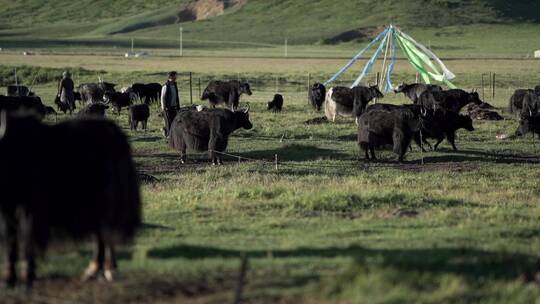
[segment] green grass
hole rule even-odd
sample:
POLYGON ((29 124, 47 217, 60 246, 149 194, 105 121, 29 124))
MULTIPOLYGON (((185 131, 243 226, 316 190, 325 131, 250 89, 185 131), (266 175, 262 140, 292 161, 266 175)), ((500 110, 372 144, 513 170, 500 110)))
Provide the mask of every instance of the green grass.
MULTIPOLYGON (((306 1, 283 0, 279 1, 250 0, 238 10, 228 10, 224 15, 202 21, 182 23, 186 50, 250 49, 244 53, 266 56, 274 52, 282 54, 282 46, 286 38, 291 46, 301 46, 308 51, 297 55, 310 56, 326 40, 347 31, 363 28, 381 27, 392 22, 435 50, 440 56, 461 57, 529 57, 537 47, 538 18, 535 13, 540 8, 538 4, 527 1, 476 0, 472 1, 454 0, 420 1, 416 0, 402 1, 391 0, 381 1, 343 1, 339 3, 330 0, 306 1)), ((129 48, 131 38, 136 38, 136 48, 158 48, 173 49, 178 47, 179 25, 162 21, 175 17, 184 1, 169 2, 165 1, 70 1, 62 0, 46 3, 41 0, 26 0, 10 1, 0 0, 0 5, 4 8, 0 14, 0 46, 4 48, 25 48, 40 49, 48 51, 69 48, 88 52, 90 48, 129 48)), ((334 56, 335 51, 358 49, 369 37, 338 45, 330 45, 318 56, 334 56)))
MULTIPOLYGON (((396 164, 391 151, 377 151, 382 162, 370 163, 357 160, 359 153, 355 140, 354 121, 343 119, 338 124, 304 125, 305 120, 322 115, 307 108, 305 93, 306 74, 312 64, 320 69, 312 80, 325 79, 344 60, 272 59, 235 59, 235 69, 227 69, 230 58, 152 58, 141 61, 127 61, 105 56, 77 56, 23 57, 7 55, 1 56, 16 66, 20 57, 29 65, 19 68, 27 84, 39 64, 47 77, 33 88, 50 105, 55 92, 54 74, 67 67, 83 67, 75 82, 95 81, 97 74, 122 85, 138 81, 163 81, 162 71, 174 64, 196 71, 195 77, 212 78, 234 78, 238 73, 252 83, 254 96, 241 99, 251 103, 254 129, 234 132, 228 149, 230 153, 262 161, 258 162, 229 159, 224 167, 211 167, 204 154, 190 153, 188 165, 181 165, 177 153, 169 148, 160 134, 162 123, 154 107, 148 133, 128 131, 126 114, 110 115, 129 135, 138 169, 159 178, 159 182, 143 185, 145 223, 134 243, 120 250, 120 276, 117 283, 110 285, 100 282, 80 283, 77 279, 91 255, 90 244, 54 244, 40 265, 40 279, 32 296, 28 297, 21 290, 1 292, 7 302, 162 302, 224 303, 232 301, 241 255, 250 259, 244 298, 250 303, 534 303, 540 296, 538 285, 521 281, 522 274, 534 270, 539 254, 540 143, 531 137, 497 140, 496 134, 512 134, 518 123, 511 115, 503 114, 508 120, 493 122, 475 121, 475 132, 458 131, 459 152, 451 151, 448 143, 443 143, 440 151, 421 154, 415 146, 405 165, 396 164), (285 97, 285 112, 276 115, 266 112, 264 103, 276 92, 273 71, 288 79, 290 83, 280 83, 278 89, 285 97), (281 165, 276 172, 272 161, 277 153, 281 165)), ((449 66, 458 74, 458 85, 469 88, 478 87, 480 71, 495 71, 500 75, 496 99, 486 97, 486 101, 503 108, 514 87, 529 87, 539 81, 533 61, 502 60, 492 61, 448 61, 449 66)), ((415 78, 412 71, 400 63, 396 81, 415 78)), ((188 102, 187 76, 180 77, 182 102, 188 102)), ((383 102, 405 103, 404 97, 388 93, 383 102)), ((3 66, 0 71, 8 76, 12 66, 3 66)))

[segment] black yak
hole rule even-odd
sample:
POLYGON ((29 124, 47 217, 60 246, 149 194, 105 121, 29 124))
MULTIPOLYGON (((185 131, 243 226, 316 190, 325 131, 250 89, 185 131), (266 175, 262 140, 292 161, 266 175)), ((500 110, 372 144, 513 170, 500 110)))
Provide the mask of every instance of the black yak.
POLYGON ((310 89, 308 93, 308 96, 310 103, 315 110, 320 111, 323 103, 324 103, 326 96, 326 88, 323 84, 319 83, 315 83, 310 89))
POLYGON ((275 113, 281 112, 282 110, 284 99, 283 101, 283 96, 280 94, 275 94, 272 100, 267 103, 267 109, 272 111, 275 113))
MULTIPOLYGON (((454 151, 458 151, 455 142, 455 132, 462 128, 468 131, 474 131, 474 129, 471 117, 467 115, 463 115, 450 111, 428 111, 429 115, 421 117, 422 126, 421 130, 422 142, 432 146, 427 142, 427 138, 433 138, 437 140, 436 144, 432 148, 436 150, 445 137, 451 145, 454 151)), ((419 137, 415 138, 417 144, 421 147, 419 137)))
POLYGON ((540 114, 535 114, 533 115, 525 115, 521 116, 521 117, 518 129, 515 131, 515 135, 518 136, 522 136, 528 133, 538 134, 540 139, 540 114))
POLYGON ((162 87, 163 86, 158 83, 150 83, 146 84, 140 83, 135 83, 131 86, 133 93, 134 93, 138 96, 140 100, 144 100, 145 105, 146 104, 150 104, 154 102, 157 102, 161 94, 162 87))
POLYGON ((229 82, 221 81, 211 81, 202 93, 201 100, 209 100, 210 105, 213 109, 217 105, 222 103, 226 104, 233 112, 237 109, 241 95, 244 94, 251 96, 252 92, 248 83, 242 83, 238 81, 234 80, 229 82))
POLYGON ((249 119, 249 106, 247 109, 233 112, 227 109, 205 109, 200 111, 191 108, 180 110, 172 123, 169 138, 169 143, 171 147, 180 151, 181 158, 181 162, 185 164, 186 158, 186 150, 189 149, 199 151, 208 151, 210 159, 213 165, 222 164, 222 159, 220 154, 215 152, 222 152, 226 150, 230 134, 239 128, 252 129, 252 124, 249 119))
POLYGON ((384 96, 376 86, 365 87, 361 86, 357 86, 352 88, 342 87, 333 87, 328 90, 325 101, 325 116, 334 123, 337 115, 344 116, 350 116, 358 118, 365 110, 370 101, 377 98, 383 98, 384 96))
POLYGON ((13 97, 24 96, 35 96, 34 92, 31 91, 27 86, 21 85, 8 85, 7 88, 7 96, 13 97))
POLYGON ((458 114, 464 106, 470 103, 479 104, 484 103, 479 99, 479 94, 475 91, 470 92, 470 93, 460 89, 452 89, 447 91, 426 91, 422 94, 416 103, 421 105, 427 109, 436 110, 445 110, 452 111, 458 114))
POLYGON ((414 136, 420 129, 420 109, 403 107, 392 111, 377 110, 367 111, 360 116, 358 124, 358 144, 360 149, 364 151, 366 160, 370 160, 369 151, 371 155, 371 159, 375 160, 375 148, 387 145, 392 145, 394 153, 397 154, 399 163, 404 160, 404 156, 414 136))
POLYGON ((520 111, 522 117, 523 116, 530 116, 537 113, 539 111, 540 105, 540 96, 536 95, 533 90, 528 90, 523 97, 522 102, 522 107, 520 111))
POLYGON ((118 92, 105 92, 103 96, 103 101, 107 104, 111 104, 117 114, 119 115, 121 111, 121 109, 125 107, 129 107, 132 103, 131 94, 128 92, 124 93, 118 92))
POLYGON ((101 82, 99 83, 88 83, 79 85, 78 90, 81 96, 81 104, 85 104, 89 102, 101 102, 103 98, 104 92, 115 92, 115 88, 116 84, 105 82, 101 82))
POLYGON ((40 97, 36 96, 4 96, 0 95, 0 110, 5 110, 8 112, 21 111, 29 111, 34 113, 38 118, 42 119, 46 116, 45 107, 40 97))
POLYGON ((109 106, 101 102, 97 102, 95 103, 91 103, 87 105, 79 111, 78 116, 82 117, 86 117, 90 116, 95 117, 105 117, 106 111, 109 107, 109 106))
POLYGON ((416 104, 418 100, 422 93, 426 91, 439 91, 439 92, 443 90, 441 86, 437 85, 425 84, 417 83, 409 84, 403 83, 397 87, 394 91, 396 93, 402 93, 406 96, 412 101, 416 104))
POLYGON ((76 240, 84 240, 91 237, 95 240, 95 252, 91 262, 84 274, 84 279, 92 278, 102 271, 107 280, 112 280, 116 265, 114 247, 117 242, 130 240, 141 223, 141 206, 138 181, 127 138, 113 122, 100 119, 83 119, 67 121, 53 126, 46 125, 31 117, 16 117, 0 113, 0 182, 2 188, 0 206, 0 235, 6 255, 6 284, 13 287, 17 280, 16 264, 19 256, 26 262, 24 276, 27 286, 31 287, 35 277, 35 255, 38 250, 45 250, 50 237, 71 237, 76 240))
POLYGON ((128 114, 128 120, 130 127, 131 130, 135 130, 136 132, 139 123, 140 121, 142 125, 142 129, 146 131, 147 129, 147 122, 150 115, 150 109, 148 105, 146 104, 138 104, 130 106, 128 114))

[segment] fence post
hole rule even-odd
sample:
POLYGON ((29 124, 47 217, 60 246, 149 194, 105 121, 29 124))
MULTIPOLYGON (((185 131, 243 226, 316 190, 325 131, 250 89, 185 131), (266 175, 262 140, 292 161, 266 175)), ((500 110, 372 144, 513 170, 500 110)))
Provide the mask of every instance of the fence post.
POLYGON ((199 94, 198 93, 199 99, 202 95, 201 88, 201 79, 199 76, 198 81, 198 92, 199 94))
POLYGON ((418 71, 415 75, 415 83, 419 83, 419 74, 418 71))
POLYGON ((276 172, 278 169, 278 154, 275 154, 274 158, 275 168, 276 172))
POLYGON ((189 82, 190 98, 190 104, 193 104, 192 83, 192 72, 189 72, 189 82))
POLYGON ((484 76, 486 74, 482 73, 481 78, 481 82, 482 96, 482 100, 484 100, 484 76))
POLYGON ((495 81, 496 77, 496 73, 493 73, 492 78, 492 97, 494 100, 496 93, 496 83, 495 81))
POLYGON ((241 262, 239 272, 237 279, 235 292, 233 304, 239 304, 243 301, 242 300, 243 291, 245 283, 245 279, 248 268, 248 259, 246 254, 242 252, 241 257, 241 262))
POLYGON ((309 94, 311 87, 311 75, 312 74, 308 73, 307 78, 307 83, 308 95, 307 93, 308 99, 307 97, 308 101, 308 106, 310 103, 310 97, 309 99, 310 94, 309 94))
POLYGON ((279 92, 279 77, 280 76, 276 75, 275 83, 275 87, 276 93, 279 92))

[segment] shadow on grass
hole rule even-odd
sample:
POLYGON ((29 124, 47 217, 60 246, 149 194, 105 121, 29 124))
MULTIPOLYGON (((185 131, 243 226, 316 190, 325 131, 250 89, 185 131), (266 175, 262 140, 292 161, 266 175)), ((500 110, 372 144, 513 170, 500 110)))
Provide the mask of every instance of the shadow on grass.
POLYGON ((315 160, 323 158, 330 158, 334 159, 345 158, 345 157, 350 158, 351 155, 336 151, 338 150, 320 148, 312 145, 289 144, 277 149, 264 150, 252 151, 244 153, 243 156, 251 158, 262 159, 273 159, 276 154, 278 155, 280 161, 304 161, 315 160))
POLYGON ((175 246, 153 249, 148 252, 148 257, 158 259, 168 259, 179 258, 194 259, 217 258, 238 258, 243 255, 252 258, 265 258, 270 256, 274 258, 330 258, 351 257, 361 262, 369 258, 382 258, 381 264, 394 267, 406 271, 415 271, 437 273, 453 273, 473 279, 483 278, 500 279, 514 279, 526 269, 530 269, 535 263, 538 257, 520 254, 511 254, 507 252, 488 251, 464 248, 439 248, 417 249, 371 249, 358 246, 317 248, 302 247, 289 250, 246 250, 246 251, 203 246, 184 245, 175 246))

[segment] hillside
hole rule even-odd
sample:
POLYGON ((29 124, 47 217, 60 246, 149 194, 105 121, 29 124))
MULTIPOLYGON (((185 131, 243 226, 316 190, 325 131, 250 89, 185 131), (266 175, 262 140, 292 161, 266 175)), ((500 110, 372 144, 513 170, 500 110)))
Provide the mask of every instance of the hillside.
POLYGON ((185 0, 167 1, 123 0, 109 1, 103 0, 57 1, 31 0, 0 0, 0 43, 6 46, 25 46, 34 47, 43 39, 49 42, 97 40, 96 45, 101 41, 113 41, 128 40, 132 37, 151 40, 144 44, 149 47, 174 47, 179 34, 179 23, 183 27, 186 41, 223 41, 225 46, 231 46, 236 42, 259 44, 282 44, 285 38, 293 45, 334 44, 365 41, 374 35, 383 24, 393 23, 409 31, 421 34, 423 38, 443 43, 449 41, 455 42, 457 38, 465 38, 473 44, 477 41, 489 44, 486 39, 504 43, 510 38, 521 38, 514 34, 523 29, 523 35, 529 36, 524 41, 533 47, 538 41, 530 41, 530 35, 540 29, 540 15, 535 13, 540 10, 540 3, 526 0, 507 1, 499 0, 379 0, 337 1, 331 0, 282 0, 278 1, 256 0, 185 0), (471 29, 481 29, 482 35, 471 34, 471 29))

